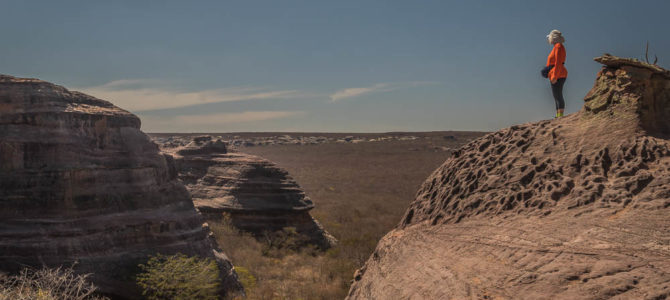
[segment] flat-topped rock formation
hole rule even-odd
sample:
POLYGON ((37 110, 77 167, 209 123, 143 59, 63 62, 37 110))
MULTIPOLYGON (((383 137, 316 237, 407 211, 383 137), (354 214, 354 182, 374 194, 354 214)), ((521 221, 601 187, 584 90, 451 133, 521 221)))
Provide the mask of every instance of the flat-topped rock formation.
POLYGON ((206 137, 195 137, 192 142, 182 147, 172 147, 162 148, 166 152, 174 155, 180 178, 192 195, 195 206, 208 218, 219 218, 223 215, 229 216, 234 226, 242 230, 260 236, 267 232, 276 232, 288 227, 294 227, 298 233, 305 236, 309 242, 323 249, 331 247, 337 241, 308 213, 314 206, 312 202, 288 173, 271 162, 256 156, 240 153, 227 153, 224 142, 206 137))
POLYGON ((216 259, 219 264, 223 294, 242 290, 229 260, 219 251, 201 217, 195 209, 186 188, 178 181, 171 157, 160 154, 158 148, 140 129, 140 120, 136 116, 105 101, 39 80, 0 75, 0 271, 15 272, 27 266, 68 266, 76 262, 75 271, 82 273, 93 273, 92 279, 102 292, 126 298, 139 298, 139 291, 134 282, 138 264, 145 263, 148 255, 158 253, 169 254, 180 253, 216 259))
POLYGON ((595 59, 604 65, 580 112, 558 119, 514 126, 482 137, 461 148, 426 180, 399 225, 382 239, 367 263, 356 273, 348 299, 670 299, 670 140, 670 77, 667 70, 638 61, 606 55, 595 59))

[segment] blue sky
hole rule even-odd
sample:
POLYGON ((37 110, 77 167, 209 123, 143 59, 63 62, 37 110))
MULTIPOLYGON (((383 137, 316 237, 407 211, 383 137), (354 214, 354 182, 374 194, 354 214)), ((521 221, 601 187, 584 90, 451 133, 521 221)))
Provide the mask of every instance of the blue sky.
POLYGON ((670 67, 669 1, 291 1, 1 1, 0 10, 0 34, 3 38, 0 73, 46 80, 108 100, 139 115, 147 132, 310 131, 361 132, 452 130, 493 130, 520 123, 553 117, 553 104, 548 83, 538 75, 551 48, 544 38, 551 29, 561 29, 566 39, 568 79, 565 88, 568 113, 579 110, 600 66, 591 59, 605 52, 628 57, 643 57, 646 40, 650 42, 650 53, 659 55, 659 66, 670 67))

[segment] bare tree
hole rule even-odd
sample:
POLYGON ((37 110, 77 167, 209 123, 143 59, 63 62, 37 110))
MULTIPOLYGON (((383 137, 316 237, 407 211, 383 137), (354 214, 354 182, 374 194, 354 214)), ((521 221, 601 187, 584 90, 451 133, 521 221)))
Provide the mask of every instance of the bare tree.
MULTIPOLYGON (((645 57, 645 61, 648 63, 650 63, 648 55, 649 47, 649 43, 648 40, 646 44, 645 57)), ((658 61, 658 58, 655 54, 654 56, 654 60, 653 65, 656 65, 658 61)))

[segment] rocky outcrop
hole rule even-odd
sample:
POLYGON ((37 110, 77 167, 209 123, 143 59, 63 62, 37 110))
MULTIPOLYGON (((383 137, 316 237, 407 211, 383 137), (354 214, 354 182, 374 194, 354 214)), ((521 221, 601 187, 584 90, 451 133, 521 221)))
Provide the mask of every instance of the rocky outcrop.
POLYGON ((218 251, 202 218, 195 209, 187 191, 177 179, 170 158, 159 153, 157 146, 140 130, 140 121, 136 116, 105 101, 43 81, 1 75, 0 80, 0 270, 14 272, 26 266, 55 266, 76 264, 75 271, 82 273, 93 273, 92 279, 102 292, 129 298, 140 297, 132 276, 138 271, 138 264, 145 263, 148 255, 159 253, 168 254, 181 253, 216 259, 219 264, 224 292, 237 292, 241 287, 228 259, 218 251))
POLYGON ((208 218, 219 219, 224 215, 228 216, 235 227, 258 236, 282 230, 287 227, 294 227, 299 235, 306 237, 305 242, 326 249, 334 245, 336 241, 308 212, 315 206, 288 173, 271 162, 256 156, 240 153, 228 153, 222 141, 206 137, 195 137, 192 142, 183 147, 163 148, 165 152, 172 154, 175 158, 179 176, 191 194, 195 205, 201 213, 208 218))
POLYGON ((631 118, 635 120, 634 124, 642 129, 646 134, 663 137, 667 139, 670 135, 670 76, 670 72, 657 66, 644 63, 637 60, 621 58, 607 55, 594 59, 606 66, 599 74, 593 89, 586 95, 584 109, 585 111, 596 114, 602 112, 607 115, 623 114, 616 117, 631 118))
POLYGON ((514 126, 479 138, 457 151, 426 180, 398 226, 383 238, 364 267, 357 271, 348 299, 667 299, 670 295, 670 141, 666 139, 670 130, 670 76, 667 70, 637 61, 606 55, 595 59, 604 64, 580 112, 558 119, 514 126))

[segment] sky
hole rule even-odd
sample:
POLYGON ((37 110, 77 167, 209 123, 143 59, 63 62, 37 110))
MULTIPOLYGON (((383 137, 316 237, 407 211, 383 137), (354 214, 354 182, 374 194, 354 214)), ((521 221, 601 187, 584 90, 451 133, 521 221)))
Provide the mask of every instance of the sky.
POLYGON ((467 130, 488 131, 553 117, 554 105, 548 81, 539 75, 551 48, 545 37, 553 29, 561 30, 566 40, 568 78, 564 87, 567 114, 578 111, 601 66, 592 60, 605 52, 620 56, 642 58, 648 41, 651 56, 658 55, 659 65, 670 68, 670 1, 567 1, 443 1, 344 1, 289 0, 245 1, 0 1, 0 34, 2 38, 0 73, 45 80, 104 99, 141 117, 144 132, 231 132, 254 131, 363 132, 467 130))

